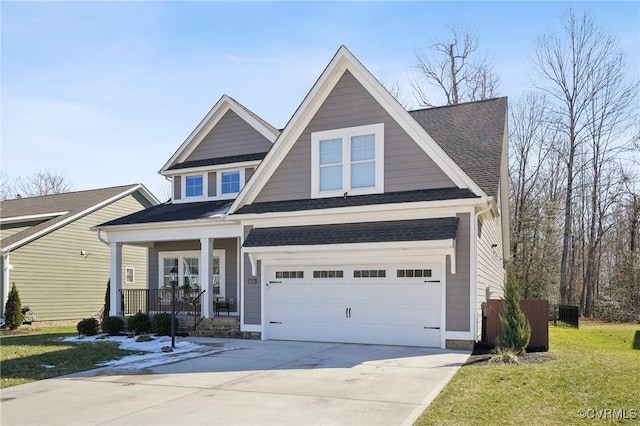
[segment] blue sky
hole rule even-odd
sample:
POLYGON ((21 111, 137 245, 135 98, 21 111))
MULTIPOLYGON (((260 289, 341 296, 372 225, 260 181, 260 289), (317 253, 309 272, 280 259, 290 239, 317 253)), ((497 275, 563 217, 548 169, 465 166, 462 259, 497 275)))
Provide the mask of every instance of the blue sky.
POLYGON ((502 79, 500 93, 514 101, 530 87, 529 66, 536 36, 559 27, 559 18, 571 5, 578 11, 588 10, 599 24, 616 36, 627 55, 630 76, 640 77, 640 2, 206 2, 1 2, 1 87, 2 92, 1 169, 9 178, 32 175, 43 168, 64 175, 78 190, 141 182, 162 199, 168 183, 156 173, 223 94, 228 94, 277 127, 284 126, 340 45, 346 45, 374 75, 385 82, 398 81, 408 89, 407 76, 414 62, 414 51, 446 31, 446 25, 459 24, 474 26, 480 41, 480 53, 490 58, 502 79))

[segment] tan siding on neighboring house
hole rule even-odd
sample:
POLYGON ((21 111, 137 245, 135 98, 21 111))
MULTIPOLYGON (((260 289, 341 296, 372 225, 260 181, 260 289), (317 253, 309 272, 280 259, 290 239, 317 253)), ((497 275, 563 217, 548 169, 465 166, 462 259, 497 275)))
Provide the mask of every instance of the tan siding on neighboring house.
POLYGON ((310 199, 311 183, 311 132, 380 123, 384 123, 385 192, 390 192, 420 189, 448 187, 456 186, 445 174, 391 117, 347 70, 298 139, 278 168, 257 197, 255 202, 278 201, 292 199, 310 199))
POLYGON ((497 218, 485 219, 482 223, 478 225, 479 233, 477 239, 478 243, 477 250, 477 304, 476 308, 478 321, 478 334, 481 334, 481 309, 482 303, 487 301, 487 292, 489 292, 489 298, 496 299, 502 298, 503 294, 503 285, 505 277, 505 273, 503 265, 501 218, 497 218))
POLYGON ((469 331, 470 315, 470 247, 470 213, 457 214, 460 220, 456 236, 456 274, 451 274, 450 260, 447 256, 446 275, 446 331, 469 331))
MULTIPOLYGON (((38 320, 59 320, 84 318, 98 313, 103 307, 105 292, 110 273, 110 250, 108 246, 99 241, 95 232, 89 230, 89 228, 128 214, 143 208, 131 194, 122 199, 44 236, 10 253, 12 268, 9 283, 15 283, 20 293, 22 303, 31 307, 38 320), (80 253, 83 249, 86 253, 83 257, 80 253)), ((146 281, 146 248, 123 246, 123 283, 124 283, 124 267, 135 267, 135 284, 123 284, 124 288, 144 288, 146 281)))
POLYGON ((271 143, 261 134, 234 112, 230 110, 225 113, 215 126, 184 161, 188 161, 248 154, 263 152, 268 151, 271 147, 271 143))
POLYGON ((15 234, 24 230, 28 229, 30 226, 25 226, 22 224, 16 224, 15 226, 13 225, 0 225, 0 240, 7 238, 15 234))

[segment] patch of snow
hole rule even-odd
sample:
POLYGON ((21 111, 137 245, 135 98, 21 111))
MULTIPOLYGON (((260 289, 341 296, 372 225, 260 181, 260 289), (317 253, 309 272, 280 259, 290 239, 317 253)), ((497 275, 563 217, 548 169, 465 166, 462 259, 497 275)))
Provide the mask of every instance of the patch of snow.
POLYGON ((136 342, 136 338, 130 338, 126 336, 113 336, 99 335, 95 336, 74 336, 61 339, 66 342, 79 343, 99 342, 104 341, 118 343, 120 349, 145 353, 134 355, 129 355, 117 360, 113 360, 95 365, 98 367, 117 367, 118 370, 126 372, 136 371, 161 365, 227 351, 237 349, 235 348, 223 348, 213 350, 209 347, 185 340, 176 337, 175 346, 172 352, 164 352, 162 348, 171 346, 171 336, 163 336, 153 337, 154 340, 145 342, 136 342))
POLYGON ((41 368, 42 367, 46 369, 51 369, 55 368, 55 365, 41 364, 41 368))

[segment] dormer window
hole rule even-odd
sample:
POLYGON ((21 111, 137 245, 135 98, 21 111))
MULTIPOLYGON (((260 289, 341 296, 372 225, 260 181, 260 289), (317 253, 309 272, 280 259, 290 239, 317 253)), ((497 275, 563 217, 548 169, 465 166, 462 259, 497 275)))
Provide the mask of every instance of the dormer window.
POLYGON ((312 147, 312 197, 315 198, 354 195, 383 192, 384 150, 384 124, 371 125, 317 132, 312 133, 311 137, 312 147))
POLYGON ((185 197, 202 197, 204 194, 204 180, 203 175, 194 175, 190 176, 185 176, 185 197))
POLYGON ((221 194, 236 194, 240 192, 240 171, 233 171, 231 172, 221 172, 221 194))

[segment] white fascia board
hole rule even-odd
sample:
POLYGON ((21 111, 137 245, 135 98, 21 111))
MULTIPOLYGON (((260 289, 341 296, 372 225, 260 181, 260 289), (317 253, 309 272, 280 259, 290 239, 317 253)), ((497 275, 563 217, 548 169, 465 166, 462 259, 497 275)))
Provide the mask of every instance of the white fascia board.
POLYGON ((7 253, 20 247, 40 237, 56 230, 84 216, 100 209, 124 197, 133 193, 143 187, 141 184, 138 184, 119 194, 101 202, 71 216, 23 239, 1 249, 1 253, 7 253))
POLYGON ((167 162, 158 173, 163 174, 172 164, 178 160, 182 161, 189 156, 198 145, 215 126, 228 110, 231 110, 235 113, 273 144, 277 137, 271 130, 266 127, 243 107, 238 104, 235 100, 224 94, 220 99, 187 138, 167 162))
POLYGON ((217 165, 196 167, 184 169, 166 170, 161 171, 160 174, 164 176, 170 176, 188 174, 200 172, 207 172, 227 169, 246 168, 244 167, 258 166, 262 160, 251 160, 253 161, 248 161, 229 163, 221 164, 217 165))
POLYGON ((328 223, 332 223, 334 215, 343 214, 356 214, 361 213, 403 211, 431 209, 445 209, 448 211, 455 210, 461 212, 469 211, 463 207, 469 207, 477 205, 485 205, 488 199, 484 198, 432 201, 398 203, 345 207, 339 207, 327 209, 304 210, 289 212, 282 212, 243 214, 236 214, 230 215, 231 218, 241 220, 250 224, 257 223, 264 220, 270 220, 274 219, 282 221, 284 226, 291 226, 288 222, 284 222, 283 219, 299 218, 306 217, 320 216, 328 223))
POLYGON ((443 240, 412 241, 398 242, 382 242, 360 243, 327 244, 317 245, 301 245, 281 246, 259 247, 243 247, 244 253, 255 254, 259 259, 262 254, 277 253, 297 254, 306 253, 317 253, 324 252, 334 256, 337 251, 373 251, 400 249, 449 249, 454 248, 454 239, 445 239, 443 240))
POLYGON ((487 196, 484 192, 446 153, 433 139, 410 115, 399 103, 352 54, 345 46, 341 46, 322 74, 278 138, 273 148, 267 155, 252 177, 253 185, 245 187, 231 207, 228 212, 232 213, 241 206, 253 202, 268 180, 273 174, 307 125, 324 102, 345 71, 348 70, 424 151, 428 155, 438 164, 442 167, 443 171, 461 188, 468 188, 480 196, 487 196))
POLYGON ((38 220, 43 219, 48 219, 60 216, 68 213, 68 210, 63 212, 55 212, 29 215, 10 217, 0 217, 0 224, 10 224, 24 222, 29 222, 38 220))
POLYGON ((203 238, 239 238, 243 230, 239 224, 231 225, 227 224, 226 226, 188 226, 176 228, 146 229, 114 230, 107 231, 107 241, 110 243, 134 243, 183 240, 199 240, 203 238))

